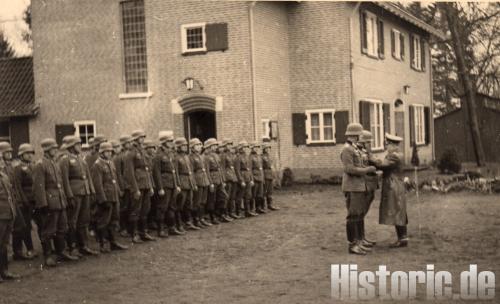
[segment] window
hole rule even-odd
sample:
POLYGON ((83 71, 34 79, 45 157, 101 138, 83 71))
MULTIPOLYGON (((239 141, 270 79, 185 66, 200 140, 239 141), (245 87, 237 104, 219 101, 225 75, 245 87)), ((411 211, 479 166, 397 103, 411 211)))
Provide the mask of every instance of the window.
POLYGON ((335 129, 334 118, 335 110, 331 109, 325 109, 323 110, 314 110, 306 111, 306 124, 307 144, 316 143, 335 143, 335 129))
POLYGON ((206 46, 206 33, 205 29, 206 25, 205 23, 196 23, 190 24, 182 25, 181 29, 182 45, 182 50, 183 54, 193 52, 203 52, 207 51, 206 46))
POLYGON ((263 119, 261 120, 262 126, 262 139, 265 140, 270 140, 270 136, 271 132, 270 127, 270 120, 268 119, 263 119))
POLYGON ((374 56, 378 56, 378 42, 377 23, 377 19, 375 15, 367 12, 366 14, 365 21, 366 26, 367 48, 367 54, 374 56))
POLYGON ((390 132, 390 103, 384 103, 379 100, 369 99, 365 99, 360 101, 359 113, 360 115, 360 122, 365 130, 369 130, 372 134, 373 138, 372 143, 372 150, 382 150, 384 147, 385 132, 390 132))
POLYGON ((9 121, 0 121, 0 141, 5 141, 10 142, 10 126, 9 121))
POLYGON ((126 93, 143 93, 148 91, 148 78, 147 61, 146 38, 145 26, 144 5, 144 1, 135 0, 130 1, 125 1, 120 4, 121 5, 123 32, 124 64, 124 72, 126 93))
POLYGON ((426 143, 425 125, 424 106, 422 105, 412 105, 413 109, 414 108, 413 112, 413 116, 415 135, 415 143, 418 145, 422 145, 426 143))
POLYGON ((95 136, 96 132, 96 125, 95 121, 78 121, 74 123, 75 129, 75 135, 80 137, 82 144, 83 147, 88 147, 89 140, 95 136))
POLYGON ((391 49, 392 55, 395 59, 400 60, 404 60, 404 55, 405 51, 404 44, 404 35, 399 31, 395 29, 392 29, 391 34, 391 49))
POLYGON ((411 63, 411 67, 416 70, 420 71, 424 71, 425 69, 425 48, 424 41, 419 36, 415 35, 411 35, 410 38, 411 63))

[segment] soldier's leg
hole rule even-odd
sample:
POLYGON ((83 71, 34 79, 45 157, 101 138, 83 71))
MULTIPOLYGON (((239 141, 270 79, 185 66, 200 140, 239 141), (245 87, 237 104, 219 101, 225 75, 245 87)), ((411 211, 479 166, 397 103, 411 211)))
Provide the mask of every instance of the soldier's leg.
POLYGON ((96 225, 96 235, 99 245, 99 249, 101 253, 109 253, 110 249, 107 242, 108 236, 108 227, 110 223, 111 219, 111 215, 112 209, 111 203, 99 203, 96 208, 96 219, 95 217, 96 225))
POLYGON ((40 238, 43 250, 45 265, 49 267, 56 267, 56 260, 54 255, 52 242, 55 246, 55 239, 57 228, 57 223, 56 218, 59 211, 43 209, 44 210, 37 210, 37 216, 39 225, 40 233, 40 238))
POLYGON ((165 231, 164 226, 165 218, 165 214, 167 211, 168 206, 170 198, 172 194, 172 190, 170 189, 165 189, 165 194, 162 196, 157 195, 156 198, 157 199, 156 206, 155 218, 157 229, 156 229, 158 237, 163 238, 164 238, 168 237, 168 233, 165 231))
POLYGON ((76 195, 72 201, 72 204, 68 204, 67 210, 68 228, 68 232, 66 237, 67 241, 68 248, 73 255, 77 255, 82 256, 77 249, 78 236, 77 235, 77 224, 81 206, 81 197, 76 195))
MULTIPOLYGON (((84 196, 80 196, 80 211, 78 215, 77 223, 77 227, 78 245, 81 253, 87 255, 96 255, 99 253, 89 248, 89 227, 91 220, 90 196, 86 195, 84 196)), ((98 228, 97 226, 98 224, 97 220, 98 204, 96 204, 95 209, 94 218, 95 226, 96 232, 98 228)))
POLYGON ((148 224, 147 226, 148 217, 151 207, 151 194, 149 189, 143 189, 145 190, 141 190, 141 199, 142 199, 140 215, 139 224, 139 232, 141 237, 143 241, 155 241, 156 239, 150 235, 149 236, 148 229, 148 224))
POLYGON ((175 221, 177 230, 182 234, 183 234, 187 231, 185 231, 182 219, 182 211, 183 213, 185 203, 188 198, 189 191, 187 190, 183 190, 178 194, 177 199, 177 206, 175 214, 175 221))
POLYGON ((130 230, 130 226, 128 222, 129 218, 130 202, 131 197, 130 192, 127 188, 125 191, 124 189, 123 195, 120 199, 120 234, 123 236, 127 236, 131 234, 130 230))
POLYGON ((252 187, 250 183, 247 183, 245 187, 244 186, 245 191, 244 196, 244 201, 245 215, 248 217, 256 216, 257 214, 253 212, 252 205, 252 203, 254 195, 254 187, 252 187))
POLYGON ((365 196, 364 192, 347 192, 346 195, 346 205, 348 213, 346 220, 346 228, 347 236, 349 243, 349 253, 359 254, 363 255, 367 253, 364 247, 363 249, 360 244, 361 240, 362 240, 359 222, 361 221, 363 213, 365 200, 365 196))
POLYGON ((222 184, 221 184, 217 186, 216 187, 216 202, 218 213, 219 218, 224 222, 229 222, 233 221, 233 219, 227 216, 227 211, 226 213, 227 205, 227 197, 228 197, 227 193, 222 184))
POLYGON ((36 257, 37 255, 34 251, 33 241, 32 236, 32 231, 33 227, 32 223, 33 217, 33 205, 29 204, 31 205, 21 207, 22 213, 25 220, 25 229, 23 234, 24 236, 24 242, 27 250, 27 254, 30 256, 36 257))
POLYGON ((265 210, 264 191, 264 182, 257 182, 255 185, 256 189, 255 193, 256 211, 261 214, 267 213, 265 210))
POLYGON ((364 210, 362 221, 360 223, 361 237, 364 242, 363 243, 363 244, 368 246, 372 246, 376 244, 376 242, 368 240, 365 236, 365 218, 374 199, 375 193, 375 191, 367 191, 366 194, 366 204, 364 210))
POLYGON ((54 216, 56 232, 54 238, 54 242, 56 253, 59 259, 63 261, 76 261, 80 259, 78 257, 66 252, 66 238, 68 231, 68 221, 67 217, 66 208, 61 210, 54 210, 54 216))
POLYGON ((120 215, 120 203, 118 202, 114 202, 112 203, 111 204, 111 216, 109 225, 107 227, 107 232, 105 236, 108 240, 110 245, 110 249, 113 250, 124 250, 128 249, 128 246, 121 244, 116 240, 115 233, 119 229, 120 215))
POLYGON ((8 250, 7 248, 11 234, 13 229, 13 220, 0 220, 0 283, 3 280, 11 280, 19 278, 19 277, 8 272, 8 250))
POLYGON ((150 198, 150 210, 147 217, 147 225, 148 229, 155 231, 157 231, 158 227, 157 226, 156 215, 158 207, 157 205, 158 203, 159 197, 156 192, 155 195, 154 193, 150 198))
POLYGON ((280 209, 280 208, 274 205, 273 196, 274 184, 272 179, 266 179, 265 182, 265 193, 267 204, 267 209, 270 210, 275 211, 280 209))
POLYGON ((128 217, 129 229, 130 233, 132 237, 132 241, 135 243, 142 243, 142 241, 139 235, 138 223, 140 218, 140 214, 142 206, 142 193, 141 191, 141 196, 138 198, 134 197, 134 193, 130 193, 131 195, 130 205, 128 217))
POLYGON ((212 191, 209 190, 207 194, 207 207, 206 209, 209 215, 211 224, 216 225, 220 223, 216 216, 215 211, 216 197, 217 199, 216 189, 215 189, 212 191))
POLYGON ((25 235, 26 225, 24 217, 20 206, 16 204, 16 212, 17 216, 15 218, 13 223, 12 234, 12 247, 14 254, 14 260, 28 260, 32 258, 23 252, 23 243, 25 235))

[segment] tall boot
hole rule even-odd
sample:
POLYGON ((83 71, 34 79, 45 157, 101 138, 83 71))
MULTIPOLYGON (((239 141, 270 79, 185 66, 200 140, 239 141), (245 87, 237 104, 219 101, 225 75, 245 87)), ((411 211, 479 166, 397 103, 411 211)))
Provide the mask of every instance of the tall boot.
POLYGON ((185 234, 186 232, 186 231, 183 226, 182 216, 180 211, 176 211, 175 216, 176 223, 177 229, 181 234, 185 234))
POLYGON ((45 265, 48 267, 53 267, 57 266, 57 264, 52 253, 52 245, 50 241, 51 240, 47 241, 42 241, 42 244, 41 242, 43 252, 45 265))
POLYGON ((99 250, 100 252, 105 254, 110 252, 111 251, 105 239, 105 233, 104 229, 100 228, 96 230, 96 238, 98 242, 99 246, 99 250))
POLYGON ((273 198, 269 196, 267 198, 267 208, 270 210, 275 211, 281 209, 278 207, 273 205, 273 198))
POLYGON ((156 238, 152 237, 154 236, 149 235, 147 228, 148 227, 147 220, 148 219, 141 219, 139 222, 139 232, 140 236, 143 241, 156 241, 156 238))
POLYGON ((157 236, 160 238, 168 238, 168 232, 165 231, 164 226, 163 220, 158 220, 157 223, 157 236))
POLYGON ((127 250, 129 247, 125 245, 121 244, 117 242, 115 236, 115 232, 112 228, 108 228, 106 231, 106 235, 105 236, 109 242, 110 244, 110 249, 113 250, 127 250))
POLYGON ((140 237, 138 231, 138 223, 135 219, 134 221, 129 221, 129 227, 132 237, 132 242, 138 244, 143 243, 143 242, 140 237))
MULTIPOLYGON (((79 250, 79 252, 84 255, 92 256, 94 255, 98 255, 98 252, 89 248, 88 244, 89 242, 89 233, 87 228, 85 227, 79 227, 77 231, 79 250)), ((96 228, 96 234, 98 229, 97 230, 96 228)))
POLYGON ((7 280, 15 280, 20 278, 20 276, 13 274, 8 272, 8 255, 7 250, 2 250, 0 253, 0 279, 7 280))
POLYGON ((406 247, 408 246, 407 227, 408 226, 395 226, 396 232, 398 239, 396 242, 390 245, 391 248, 406 247))
POLYGON ((264 214, 267 213, 264 208, 264 199, 262 198, 257 198, 255 199, 256 203, 256 212, 260 214, 264 214))
POLYGON ((65 238, 60 236, 55 236, 54 239, 55 250, 57 255, 60 260, 65 261, 75 261, 79 260, 79 258, 70 254, 66 252, 66 242, 65 238))
POLYGON ((14 254, 13 256, 14 260, 27 260, 31 259, 23 252, 23 238, 18 235, 15 232, 12 236, 12 247, 14 254))

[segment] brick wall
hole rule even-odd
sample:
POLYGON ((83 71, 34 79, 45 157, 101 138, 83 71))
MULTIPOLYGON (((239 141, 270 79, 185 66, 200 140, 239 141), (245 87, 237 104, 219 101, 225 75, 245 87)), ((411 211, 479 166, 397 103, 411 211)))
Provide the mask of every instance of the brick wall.
MULTIPOLYGON (((359 8, 353 14, 353 23, 351 39, 352 44, 353 67, 352 72, 354 93, 353 98, 355 108, 354 119, 359 122, 359 101, 364 98, 376 99, 391 104, 391 132, 395 133, 395 118, 394 111, 402 110, 404 114, 405 128, 404 132, 405 136, 404 149, 406 163, 411 157, 409 115, 408 106, 412 104, 422 104, 426 106, 431 106, 432 100, 430 65, 430 54, 427 44, 426 68, 425 72, 416 71, 410 68, 409 34, 418 30, 411 26, 382 12, 376 8, 371 8, 384 22, 385 59, 374 59, 361 53, 360 23, 359 8), (399 61, 393 58, 391 52, 391 28, 399 29, 405 35, 405 61, 399 61), (394 105, 395 99, 401 99, 404 103, 403 109, 395 109, 394 105), (410 85, 409 94, 404 94, 403 85, 410 85)), ((427 146, 419 147, 419 157, 422 162, 432 162, 432 144, 427 146)), ((351 4, 351 9, 355 8, 355 4, 351 4)))
MULTIPOLYGON (((343 2, 302 2, 289 5, 289 16, 290 76, 292 107, 292 113, 302 113, 308 110, 326 108, 333 108, 337 110, 350 110, 351 104, 351 95, 349 58, 348 5, 343 2)), ((311 172, 315 169, 326 168, 332 168, 332 172, 340 169, 340 151, 343 144, 333 146, 317 147, 305 146, 293 147, 293 168, 297 168, 297 174, 301 172, 311 172)))

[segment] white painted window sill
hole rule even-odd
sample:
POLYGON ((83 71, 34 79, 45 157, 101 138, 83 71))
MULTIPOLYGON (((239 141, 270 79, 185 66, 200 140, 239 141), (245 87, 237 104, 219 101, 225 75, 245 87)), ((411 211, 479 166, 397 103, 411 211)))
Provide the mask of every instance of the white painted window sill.
POLYGON ((138 99, 149 98, 153 96, 153 92, 143 92, 139 93, 125 93, 119 94, 119 99, 138 99))

